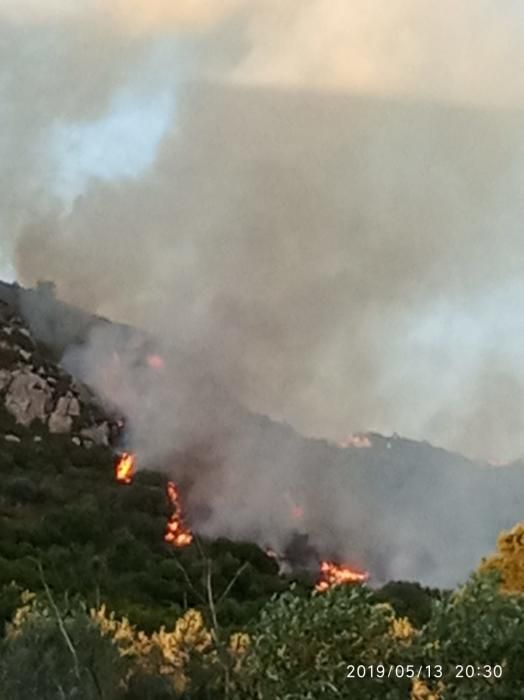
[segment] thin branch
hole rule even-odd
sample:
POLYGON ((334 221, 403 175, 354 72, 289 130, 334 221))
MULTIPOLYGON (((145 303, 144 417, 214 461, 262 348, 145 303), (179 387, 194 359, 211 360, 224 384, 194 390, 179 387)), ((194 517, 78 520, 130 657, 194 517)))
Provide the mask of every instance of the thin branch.
POLYGON ((55 682, 55 684, 59 693, 60 697, 64 699, 62 700, 66 700, 66 695, 63 688, 62 687, 59 682, 55 682))
POLYGON ((248 566, 248 562, 244 562, 238 569, 225 589, 219 598, 216 604, 217 609, 221 603, 228 594, 232 588, 234 584, 239 577, 248 566))
POLYGON ((213 626, 218 640, 219 629, 212 587, 211 564, 210 560, 206 558, 206 587, 208 602, 209 607, 212 618, 213 626))
POLYGON ((59 610, 55 602, 46 580, 41 562, 37 559, 36 561, 44 589, 49 602, 55 614, 60 631, 71 654, 73 659, 75 674, 78 680, 80 680, 80 672, 77 652, 67 631, 63 620, 59 610))
POLYGON ((176 565, 182 572, 185 580, 188 586, 195 595, 205 606, 206 600, 197 590, 191 581, 187 572, 181 563, 174 556, 174 561, 176 565))
POLYGON ((219 656, 220 662, 224 672, 224 700, 229 700, 230 692, 230 670, 227 655, 227 651, 220 638, 220 634, 212 586, 212 574, 211 559, 205 559, 206 588, 208 600, 208 604, 211 614, 213 627, 212 632, 219 656))

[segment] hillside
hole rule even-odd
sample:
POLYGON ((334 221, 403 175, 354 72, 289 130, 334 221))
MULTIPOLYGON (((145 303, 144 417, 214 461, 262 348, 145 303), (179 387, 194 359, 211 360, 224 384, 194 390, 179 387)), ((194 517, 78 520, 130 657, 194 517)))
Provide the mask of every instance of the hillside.
POLYGON ((211 560, 216 596, 220 596, 236 573, 237 578, 219 612, 225 625, 250 619, 270 595, 288 585, 278 577, 278 564, 254 545, 218 540, 199 540, 198 545, 176 551, 163 541, 167 522, 173 510, 166 493, 167 475, 152 471, 140 471, 129 486, 115 481, 115 452, 111 443, 118 439, 120 421, 106 412, 88 389, 53 362, 46 347, 34 342, 28 328, 13 308, 0 301, 0 591, 0 618, 6 622, 16 605, 20 588, 35 590, 43 588, 37 562, 42 565, 48 585, 55 591, 81 595, 92 605, 101 599, 148 630, 175 620, 186 606, 202 606, 201 576, 207 562, 211 560), (187 578, 194 582, 194 588, 187 586, 187 578))
MULTIPOLYGON (((368 447, 342 447, 326 441, 304 438, 288 426, 242 409, 223 390, 209 389, 211 382, 190 382, 189 358, 177 359, 175 378, 176 393, 185 423, 207 425, 204 442, 177 450, 181 441, 173 431, 173 448, 156 460, 156 468, 176 478, 183 491, 185 509, 195 529, 205 535, 257 542, 290 558, 292 565, 318 566, 319 559, 347 560, 370 572, 372 581, 379 583, 390 579, 419 580, 431 585, 453 585, 464 578, 493 545, 499 531, 519 520, 524 509, 524 466, 520 461, 500 468, 475 462, 445 450, 397 436, 368 435, 368 447), (305 552, 296 544, 307 541, 305 552)), ((105 446, 105 465, 111 461, 110 443, 120 444, 127 439, 121 416, 107 417, 108 411, 85 385, 39 355, 38 344, 45 340, 54 358, 66 347, 86 345, 93 326, 111 330, 118 353, 127 345, 144 349, 152 340, 128 327, 90 316, 59 302, 43 287, 34 291, 1 284, 0 299, 10 300, 10 307, 26 318, 13 324, 13 332, 3 338, 4 375, 15 370, 18 378, 0 391, 6 406, 22 405, 11 397, 13 386, 27 380, 28 367, 46 383, 43 390, 49 405, 48 425, 71 422, 68 447, 81 462, 94 437, 105 446), (61 329, 56 346, 48 345, 52 328, 61 329), (76 401, 82 408, 79 415, 57 417, 57 413, 77 412, 76 401), (36 322, 35 308, 41 311, 36 322)), ((146 367, 148 374, 140 375, 141 384, 129 387, 134 415, 143 420, 142 402, 149 384, 168 385, 169 375, 160 376, 146 367)), ((170 410, 178 411, 171 393, 152 393, 147 402, 158 397, 170 410)), ((152 420, 142 425, 155 435, 160 412, 153 411, 152 420)), ((31 431, 40 430, 39 395, 31 431)), ((10 417, 5 431, 17 432, 10 417)), ((25 448, 8 443, 9 450, 25 448)), ((63 435, 48 437, 60 441, 63 435)), ((85 498, 93 497, 87 488, 85 498)))

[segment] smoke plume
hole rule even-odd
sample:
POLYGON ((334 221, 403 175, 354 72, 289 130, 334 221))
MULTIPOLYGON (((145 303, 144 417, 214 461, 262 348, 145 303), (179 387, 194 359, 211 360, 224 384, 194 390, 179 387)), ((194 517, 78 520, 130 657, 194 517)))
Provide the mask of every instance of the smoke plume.
MULTIPOLYGON (((182 447, 199 442, 217 423, 227 432, 236 413, 222 417, 223 394, 193 389, 206 375, 240 405, 288 422, 304 434, 340 439, 355 429, 395 430, 477 456, 508 459, 524 452, 520 316, 523 245, 522 157, 524 48, 520 3, 396 1, 288 0, 161 2, 86 0, 74 13, 59 3, 0 3, 1 94, 9 109, 0 119, 0 210, 5 255, 14 258, 21 283, 54 279, 60 298, 88 310, 138 325, 156 336, 169 356, 180 353, 198 367, 146 386, 132 361, 122 360, 130 384, 142 387, 143 405, 136 405, 121 385, 113 396, 129 416, 131 432, 146 463, 170 453, 175 427, 182 447), (52 189, 56 177, 45 149, 46 138, 56 122, 85 123, 105 115, 115 94, 124 89, 146 97, 157 89, 174 89, 177 106, 173 124, 160 143, 154 164, 135 178, 113 182, 91 181, 82 196, 66 207, 52 189), (152 59, 173 43, 177 60, 160 66, 152 59)), ((229 435, 219 447, 228 485, 238 494, 237 509, 268 514, 269 494, 302 478, 295 454, 282 455, 279 465, 253 475, 249 451, 229 435), (256 483, 256 499, 245 496, 250 483, 256 483)), ((99 333, 79 362, 90 383, 108 391, 99 368, 115 340, 99 333)))

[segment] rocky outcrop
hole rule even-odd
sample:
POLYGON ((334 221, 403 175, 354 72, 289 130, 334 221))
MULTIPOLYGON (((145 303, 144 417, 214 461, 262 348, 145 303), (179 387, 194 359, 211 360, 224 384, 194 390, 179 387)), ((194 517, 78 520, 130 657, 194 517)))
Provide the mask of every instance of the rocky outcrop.
POLYGON ((55 410, 50 415, 48 421, 48 425, 50 433, 70 433, 73 427, 73 419, 80 416, 80 405, 79 401, 71 392, 67 392, 66 396, 63 396, 58 399, 55 410))
MULTIPOLYGON (((22 320, 12 308, 0 301, 0 403, 19 425, 28 427, 37 422, 51 434, 69 435, 76 445, 88 447, 94 444, 108 446, 123 424, 120 417, 110 418, 88 387, 66 373, 35 340, 22 320)), ((12 434, 5 434, 4 439, 14 442, 12 434)))
POLYGON ((80 434, 84 438, 97 444, 106 446, 109 445, 110 439, 110 429, 106 420, 98 425, 82 429, 80 434))
POLYGON ((52 391, 50 386, 43 377, 27 369, 12 371, 11 380, 7 385, 7 390, 5 396, 5 407, 15 418, 17 422, 27 427, 37 418, 43 423, 47 421, 52 402, 52 391))

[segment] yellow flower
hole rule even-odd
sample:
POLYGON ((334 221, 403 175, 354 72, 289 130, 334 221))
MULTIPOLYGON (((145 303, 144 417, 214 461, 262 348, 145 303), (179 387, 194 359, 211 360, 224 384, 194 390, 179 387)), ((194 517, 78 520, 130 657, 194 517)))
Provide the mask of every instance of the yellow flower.
POLYGON ((431 690, 427 685, 425 681, 418 679, 413 679, 410 697, 410 700, 440 700, 442 692, 444 688, 443 684, 439 682, 436 690, 431 690))
POLYGON ((21 601, 23 605, 26 605, 33 602, 36 598, 36 594, 28 590, 23 590, 20 596, 21 601))
POLYGON ((242 656, 246 654, 249 648, 251 641, 249 635, 245 633, 236 632, 231 635, 229 641, 229 648, 230 652, 234 655, 238 655, 242 656))
POLYGON ((406 643, 410 642, 415 632, 415 629, 407 617, 400 618, 393 618, 391 625, 391 636, 399 641, 406 643))
POLYGON ((229 639, 228 651, 235 659, 235 663, 232 670, 237 673, 241 670, 242 662, 249 649, 251 642, 249 635, 245 633, 236 632, 231 635, 229 639))
POLYGON ((509 531, 502 531, 497 540, 497 553, 483 559, 479 567, 480 572, 498 571, 501 575, 502 583, 501 587, 504 592, 509 593, 524 593, 524 523, 518 523, 509 531))
POLYGON ((10 623, 6 627, 6 634, 8 638, 12 638, 18 635, 22 627, 34 611, 36 602, 36 594, 28 590, 24 590, 20 595, 20 599, 22 604, 15 612, 10 623))

